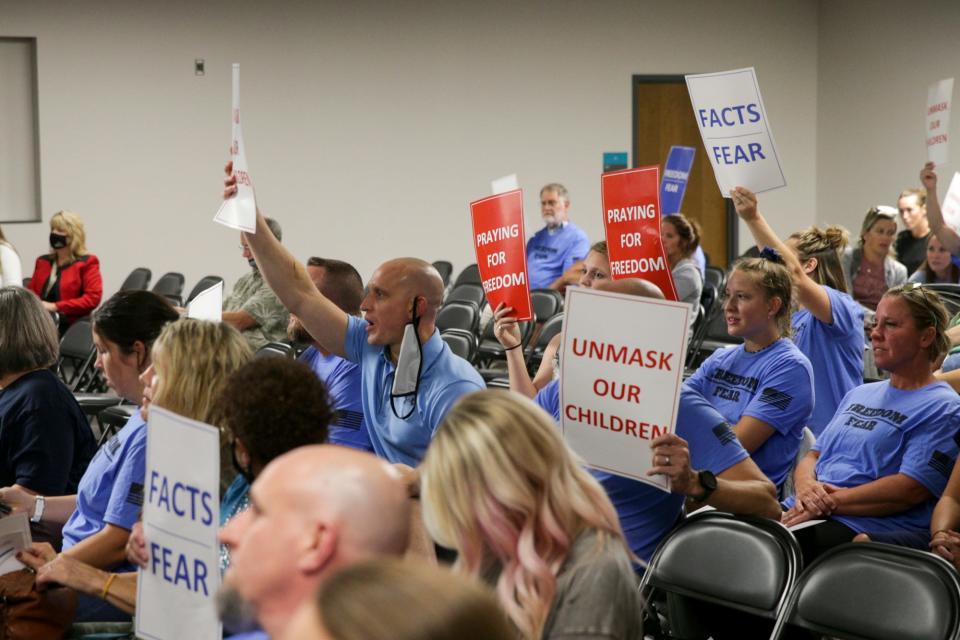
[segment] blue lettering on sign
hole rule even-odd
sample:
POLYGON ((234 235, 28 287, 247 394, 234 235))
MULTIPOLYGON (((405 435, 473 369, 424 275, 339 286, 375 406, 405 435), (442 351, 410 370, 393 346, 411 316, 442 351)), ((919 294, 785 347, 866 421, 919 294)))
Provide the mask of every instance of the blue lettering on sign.
POLYGON ((757 104, 752 103, 745 105, 736 105, 719 109, 698 109, 699 118, 703 127, 713 127, 736 126, 760 122, 761 118, 757 104))
POLYGON ((718 164, 733 164, 748 163, 766 159, 760 143, 750 143, 745 147, 742 145, 734 145, 712 146, 714 158, 718 164))
POLYGON ((681 208, 682 202, 695 155, 695 148, 673 145, 670 149, 666 161, 660 187, 661 207, 661 214, 667 215, 679 212, 681 208))
POLYGON ((207 564, 202 560, 195 558, 188 559, 184 554, 176 552, 155 542, 150 542, 151 573, 158 576, 175 587, 181 586, 193 592, 202 592, 204 596, 209 596, 209 591, 207 585, 207 578, 209 574, 207 564))
POLYGON ((193 521, 200 520, 201 524, 208 525, 213 524, 212 496, 209 492, 200 490, 199 488, 176 481, 171 483, 167 477, 155 471, 151 472, 148 502, 175 514, 179 517, 186 517, 193 521))

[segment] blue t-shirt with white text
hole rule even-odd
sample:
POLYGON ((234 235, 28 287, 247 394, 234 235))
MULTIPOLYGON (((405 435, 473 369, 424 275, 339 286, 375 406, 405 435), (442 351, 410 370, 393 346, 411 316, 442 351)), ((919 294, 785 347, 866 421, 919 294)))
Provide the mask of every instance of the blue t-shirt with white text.
POLYGON ((577 262, 584 259, 589 251, 590 243, 586 233, 569 221, 552 232, 545 227, 536 233, 527 243, 526 250, 528 274, 531 289, 547 288, 568 269, 577 262))
POLYGON ((823 286, 830 299, 833 324, 822 323, 806 308, 792 314, 793 340, 802 353, 809 359, 813 370, 816 403, 808 425, 817 437, 832 419, 841 400, 848 392, 863 383, 863 359, 865 344, 863 325, 863 307, 850 296, 829 287, 823 286))
POLYGON ((796 458, 802 439, 803 429, 810 417, 814 404, 813 376, 810 362, 789 339, 781 339, 755 353, 748 352, 743 344, 714 352, 684 384, 699 393, 732 425, 736 425, 744 415, 755 418, 774 428, 774 432, 751 456, 761 470, 778 488, 785 479, 796 458))

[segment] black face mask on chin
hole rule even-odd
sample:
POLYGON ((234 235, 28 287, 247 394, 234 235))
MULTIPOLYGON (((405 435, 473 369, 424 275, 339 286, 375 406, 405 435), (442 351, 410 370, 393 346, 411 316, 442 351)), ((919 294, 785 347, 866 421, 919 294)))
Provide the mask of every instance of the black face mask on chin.
POLYGON ((55 249, 60 249, 66 247, 68 243, 68 239, 67 236, 55 233, 50 233, 49 238, 50 246, 55 249))

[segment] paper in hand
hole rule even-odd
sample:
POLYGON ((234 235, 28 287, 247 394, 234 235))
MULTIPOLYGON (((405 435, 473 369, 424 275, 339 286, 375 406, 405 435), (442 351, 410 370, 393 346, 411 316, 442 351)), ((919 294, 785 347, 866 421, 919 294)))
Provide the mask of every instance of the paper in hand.
POLYGON ((223 287, 223 283, 219 282, 198 294, 193 300, 188 303, 186 316, 189 318, 217 322, 222 322, 223 287))
POLYGON ((224 200, 213 221, 228 227, 249 233, 256 233, 256 205, 254 191, 248 170, 242 132, 239 101, 239 64, 234 63, 233 68, 233 93, 231 157, 233 165, 233 175, 236 179, 236 195, 224 200))

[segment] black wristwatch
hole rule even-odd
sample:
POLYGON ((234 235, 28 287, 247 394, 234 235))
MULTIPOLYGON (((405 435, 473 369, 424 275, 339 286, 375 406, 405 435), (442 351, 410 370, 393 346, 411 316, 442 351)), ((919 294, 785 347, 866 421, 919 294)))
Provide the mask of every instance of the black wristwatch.
POLYGON ((710 470, 702 470, 697 473, 699 483, 703 488, 703 493, 698 496, 691 495, 690 498, 696 502, 706 502, 717 488, 718 485, 716 476, 710 470))

